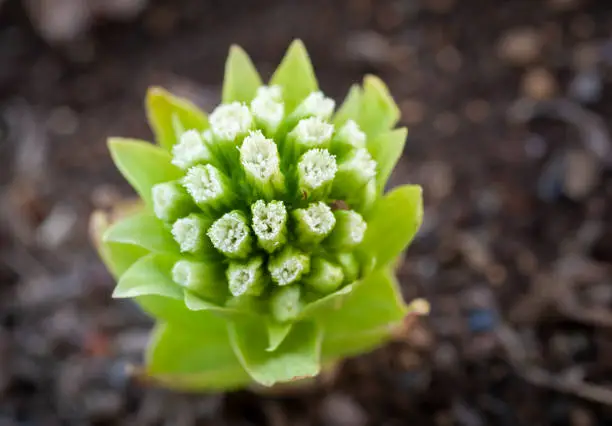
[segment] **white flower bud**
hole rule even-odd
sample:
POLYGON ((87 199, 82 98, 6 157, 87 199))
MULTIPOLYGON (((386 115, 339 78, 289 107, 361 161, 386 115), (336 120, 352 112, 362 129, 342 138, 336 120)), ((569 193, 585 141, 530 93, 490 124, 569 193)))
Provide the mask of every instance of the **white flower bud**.
POLYGON ((202 163, 206 163, 211 161, 211 155, 200 134, 195 130, 188 130, 182 134, 178 143, 172 147, 172 152, 173 156, 172 163, 181 169, 185 170, 194 165, 202 163))
POLYGON ((234 141, 238 138, 247 134, 253 125, 253 119, 248 107, 238 102, 235 102, 218 106, 211 114, 209 118, 212 133, 215 138, 224 141, 234 141))

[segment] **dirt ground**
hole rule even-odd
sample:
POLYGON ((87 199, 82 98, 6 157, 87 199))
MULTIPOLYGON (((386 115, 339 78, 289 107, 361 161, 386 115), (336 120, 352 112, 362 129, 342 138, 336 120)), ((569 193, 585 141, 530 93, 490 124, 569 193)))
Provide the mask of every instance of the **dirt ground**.
POLYGON ((52 45, 31 26, 20 0, 5 0, 0 8, 0 426, 116 425, 329 426, 401 425, 598 426, 612 424, 612 149, 609 133, 612 120, 612 10, 605 0, 359 0, 347 1, 207 0, 153 1, 131 22, 100 20, 70 42, 52 45), (245 46, 264 75, 269 75, 292 38, 303 38, 311 54, 323 89, 340 101, 350 84, 373 72, 387 81, 402 110, 402 122, 411 128, 405 152, 390 184, 413 182, 424 185, 426 202, 425 224, 398 271, 406 300, 423 296, 432 303, 432 315, 420 321, 409 336, 344 364, 335 380, 313 393, 299 396, 262 396, 247 392, 205 396, 181 395, 144 386, 126 374, 125 365, 139 362, 151 323, 129 302, 109 299, 114 283, 91 248, 86 231, 89 213, 132 193, 113 167, 104 143, 109 135, 150 138, 142 106, 145 87, 154 83, 191 98, 208 111, 217 104, 225 56, 231 42, 245 46))

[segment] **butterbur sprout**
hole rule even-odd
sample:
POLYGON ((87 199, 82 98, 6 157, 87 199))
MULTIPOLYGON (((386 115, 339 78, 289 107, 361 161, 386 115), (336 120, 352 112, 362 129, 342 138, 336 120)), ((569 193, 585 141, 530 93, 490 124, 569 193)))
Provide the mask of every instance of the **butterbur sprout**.
POLYGON ((266 85, 245 52, 233 45, 226 63, 221 102, 208 116, 191 102, 154 86, 146 95, 147 116, 157 144, 137 140, 111 138, 108 145, 116 166, 142 199, 140 209, 110 225, 96 243, 101 257, 118 281, 113 297, 130 298, 156 321, 145 359, 144 372, 152 381, 177 390, 208 391, 244 388, 255 383, 266 386, 317 376, 322 365, 370 351, 390 339, 395 328, 416 311, 402 300, 393 267, 418 230, 422 219, 421 187, 406 184, 385 192, 386 183, 403 150, 407 131, 395 128, 400 113, 384 83, 374 76, 366 76, 362 85, 354 85, 345 99, 338 104, 320 90, 304 44, 295 40, 266 85))

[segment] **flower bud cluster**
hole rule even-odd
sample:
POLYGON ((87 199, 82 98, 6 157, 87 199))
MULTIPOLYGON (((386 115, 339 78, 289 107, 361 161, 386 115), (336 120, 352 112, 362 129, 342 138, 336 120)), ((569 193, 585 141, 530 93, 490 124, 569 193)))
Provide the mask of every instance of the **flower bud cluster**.
POLYGON ((378 166, 366 148, 366 136, 352 119, 338 127, 330 122, 336 103, 319 92, 313 92, 292 111, 287 114, 280 86, 259 87, 255 97, 249 104, 234 102, 218 106, 209 117, 210 128, 202 133, 192 129, 185 130, 172 150, 172 163, 185 173, 180 179, 154 185, 152 196, 155 215, 169 227, 183 257, 174 266, 172 273, 175 282, 209 301, 227 303, 230 299, 251 297, 264 301, 273 318, 282 322, 296 320, 304 303, 335 291, 359 278, 360 272, 354 249, 363 241, 367 225, 363 215, 371 200, 378 166))

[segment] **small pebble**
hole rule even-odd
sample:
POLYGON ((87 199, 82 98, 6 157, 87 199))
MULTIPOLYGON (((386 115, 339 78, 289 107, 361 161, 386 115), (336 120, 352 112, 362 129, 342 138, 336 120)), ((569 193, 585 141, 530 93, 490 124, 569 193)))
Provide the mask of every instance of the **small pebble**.
POLYGON ((601 54, 599 46, 593 43, 586 42, 578 45, 574 49, 572 53, 572 66, 574 69, 579 71, 592 69, 596 67, 600 59, 600 54, 601 54))
POLYGON ((453 404, 452 411, 459 426, 483 426, 486 424, 480 412, 465 403, 461 402, 457 402, 453 404))
POLYGON ((423 104, 417 100, 407 99, 402 101, 401 101, 399 105, 403 120, 406 124, 411 125, 415 125, 419 124, 424 120, 425 116, 425 108, 423 104))
POLYGON ((429 386, 431 379, 430 374, 425 369, 418 368, 410 371, 406 371, 402 372, 395 376, 395 381, 399 386, 402 389, 409 392, 421 392, 425 390, 429 386))
POLYGON ((549 70, 540 67, 528 70, 524 75, 521 83, 522 91, 525 95, 532 99, 541 100, 552 98, 556 93, 558 89, 556 79, 549 70))
POLYGON ((591 411, 579 406, 576 406, 571 409, 570 413, 571 425, 574 426, 592 426, 595 424, 595 420, 591 411))
POLYGON ((492 216, 497 214, 500 212, 503 203, 498 192, 494 189, 491 188, 480 191, 478 195, 476 200, 476 204, 479 211, 486 216, 492 216))
POLYGON ((66 241, 75 231, 75 226, 78 218, 76 212, 73 207, 65 204, 57 204, 51 211, 37 230, 37 236, 39 244, 43 247, 49 249, 53 249, 58 247, 66 241))
POLYGON ((482 123, 489 117, 490 113, 490 104, 486 100, 480 99, 475 99, 469 101, 464 108, 464 113, 467 118, 474 123, 482 123))
POLYGON ((438 201, 447 197, 452 191, 455 181, 453 170, 448 163, 440 161, 430 161, 423 164, 419 172, 420 174, 420 178, 427 190, 428 196, 438 201))
POLYGON ((570 83, 568 91, 570 97, 583 104, 590 104, 598 101, 601 99, 603 88, 603 77, 597 68, 592 68, 583 70, 576 74, 570 83))
POLYGON ((424 279, 430 279, 434 277, 438 271, 439 267, 437 261, 432 258, 426 257, 417 260, 415 267, 416 272, 424 279))
POLYGON ((526 139, 524 145, 525 153, 529 158, 536 159, 541 159, 546 154, 547 148, 547 144, 545 139, 541 136, 537 134, 530 134, 526 139))
POLYGON ((516 65, 525 65, 534 62, 540 56, 543 45, 542 35, 533 28, 526 27, 524 28, 514 28, 505 33, 499 41, 497 48, 499 57, 509 63, 516 65))
POLYGON ((476 333, 480 333, 489 332, 493 330, 496 326, 498 321, 498 316, 496 312, 492 309, 480 309, 471 311, 468 315, 468 325, 471 332, 476 333))
POLYGON ((555 202, 563 193, 563 176, 565 168, 564 160, 564 156, 560 154, 554 154, 544 166, 542 171, 536 183, 537 193, 540 199, 547 202, 555 202))
POLYGON ((612 283, 608 282, 594 284, 589 286, 587 290, 588 303, 593 306, 598 307, 610 307, 612 304, 612 283))
POLYGON ((116 417, 122 409, 124 404, 124 400, 122 396, 114 391, 108 390, 88 390, 84 395, 82 410, 93 420, 99 421, 116 417))
POLYGON ((114 342, 114 352, 120 355, 128 356, 131 355, 137 355, 143 352, 147 345, 150 338, 150 334, 148 330, 141 330, 136 329, 132 330, 128 330, 121 333, 116 336, 114 342))
POLYGON ((448 342, 440 342, 436 347, 433 358, 434 359, 434 363, 438 369, 443 370, 449 370, 451 371, 456 368, 459 358, 458 353, 456 347, 452 343, 448 342))
POLYGON ((484 271, 491 262, 491 253, 485 241, 475 235, 466 233, 461 236, 460 243, 460 249, 469 266, 478 271, 484 271))
POLYGON ((351 60, 376 64, 381 64, 388 63, 390 58, 393 56, 392 52, 392 48, 387 38, 374 31, 361 31, 350 34, 347 38, 345 44, 346 53, 351 60))
POLYGON ((591 193, 598 182, 600 177, 600 170, 599 165, 594 156, 583 150, 570 150, 565 157, 565 172, 563 180, 564 193, 573 200, 582 200, 591 193))
POLYGON ((357 404, 352 398, 343 394, 335 393, 327 396, 320 405, 320 415, 325 425, 330 426, 365 426, 368 422, 367 414, 362 407, 357 404))
POLYGON ((577 16, 571 21, 570 26, 570 32, 577 37, 583 39, 588 39, 592 37, 595 31, 595 23, 591 17, 587 15, 582 14, 577 16))

